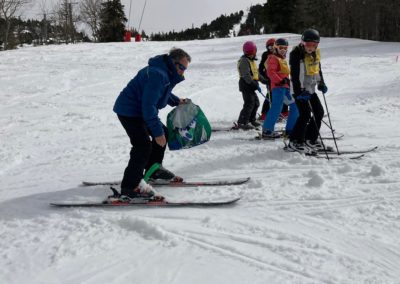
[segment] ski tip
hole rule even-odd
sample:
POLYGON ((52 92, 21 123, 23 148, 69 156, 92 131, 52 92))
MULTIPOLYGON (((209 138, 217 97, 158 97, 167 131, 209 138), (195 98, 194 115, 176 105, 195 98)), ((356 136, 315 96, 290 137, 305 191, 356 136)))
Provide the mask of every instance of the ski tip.
POLYGON ((251 177, 245 177, 244 179, 243 177, 243 182, 240 184, 242 184, 246 183, 251 180, 251 177))

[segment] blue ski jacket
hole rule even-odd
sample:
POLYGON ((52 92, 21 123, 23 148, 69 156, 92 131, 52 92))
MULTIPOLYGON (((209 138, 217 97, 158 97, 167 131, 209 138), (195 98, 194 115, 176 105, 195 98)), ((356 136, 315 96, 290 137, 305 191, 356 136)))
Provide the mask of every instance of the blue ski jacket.
POLYGON ((174 106, 179 105, 180 99, 171 92, 175 85, 184 80, 183 76, 179 75, 173 62, 167 54, 159 55, 149 59, 148 66, 140 70, 137 74, 120 93, 114 105, 113 111, 119 115, 129 117, 135 117, 142 118, 152 135, 156 137, 164 135, 163 126, 158 116, 158 111, 167 105, 174 106))

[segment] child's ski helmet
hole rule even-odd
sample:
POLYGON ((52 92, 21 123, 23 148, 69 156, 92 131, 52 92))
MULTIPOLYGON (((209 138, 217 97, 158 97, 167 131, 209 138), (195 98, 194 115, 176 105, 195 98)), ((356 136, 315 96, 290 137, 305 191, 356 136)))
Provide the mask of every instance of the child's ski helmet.
POLYGON ((301 40, 304 42, 314 42, 319 43, 320 41, 320 36, 318 31, 313 29, 308 29, 303 32, 301 40))
POLYGON ((275 38, 271 38, 267 40, 266 43, 266 47, 271 46, 273 46, 275 42, 275 38))
POLYGON ((248 41, 243 44, 243 53, 246 55, 253 55, 255 56, 257 52, 257 48, 256 44, 252 41, 248 41))
POLYGON ((289 45, 287 39, 283 38, 278 38, 275 42, 275 46, 287 46, 289 45))

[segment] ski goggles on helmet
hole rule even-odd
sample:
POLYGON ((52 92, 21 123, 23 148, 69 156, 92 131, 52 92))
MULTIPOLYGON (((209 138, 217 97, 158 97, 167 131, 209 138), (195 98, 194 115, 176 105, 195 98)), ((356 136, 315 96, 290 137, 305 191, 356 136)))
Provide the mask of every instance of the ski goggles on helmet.
POLYGON ((178 65, 179 70, 184 71, 188 68, 182 64, 178 62, 174 63, 177 65, 178 65))
POLYGON ((303 44, 305 47, 312 48, 310 47, 314 48, 318 47, 318 44, 320 43, 316 42, 303 42, 303 44))

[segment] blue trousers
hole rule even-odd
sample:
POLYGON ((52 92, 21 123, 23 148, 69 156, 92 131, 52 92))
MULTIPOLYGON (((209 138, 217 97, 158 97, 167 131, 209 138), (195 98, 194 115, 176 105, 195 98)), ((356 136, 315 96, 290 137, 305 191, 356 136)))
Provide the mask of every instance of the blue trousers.
POLYGON ((277 120, 281 112, 284 101, 289 107, 289 114, 286 126, 286 133, 290 134, 292 131, 299 115, 298 109, 294 100, 290 94, 290 89, 286 88, 274 88, 272 91, 272 104, 270 109, 267 114, 266 118, 263 124, 263 131, 273 131, 277 120))

